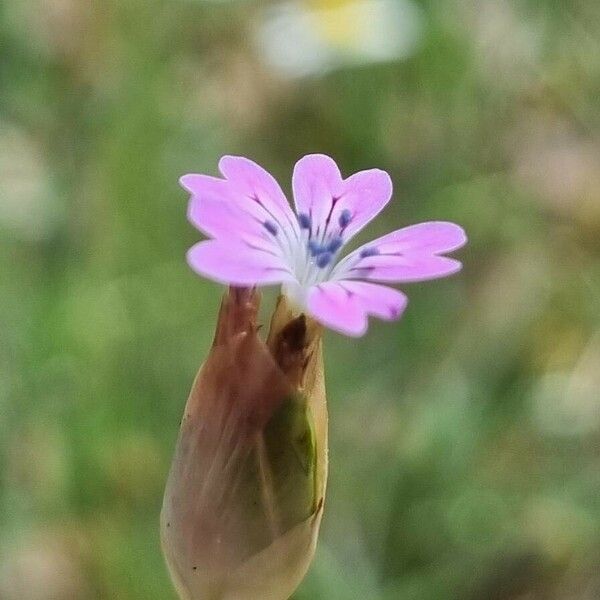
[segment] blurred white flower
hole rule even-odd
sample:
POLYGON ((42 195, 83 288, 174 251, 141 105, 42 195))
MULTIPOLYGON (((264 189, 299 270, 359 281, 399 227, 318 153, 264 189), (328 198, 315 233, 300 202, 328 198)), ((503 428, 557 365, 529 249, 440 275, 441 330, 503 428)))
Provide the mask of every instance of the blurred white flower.
POLYGON ((292 78, 324 73, 341 67, 406 58, 415 52, 422 37, 424 21, 421 9, 409 0, 342 0, 338 2, 321 1, 309 4, 292 0, 269 8, 257 32, 257 42, 266 63, 283 75, 292 78))

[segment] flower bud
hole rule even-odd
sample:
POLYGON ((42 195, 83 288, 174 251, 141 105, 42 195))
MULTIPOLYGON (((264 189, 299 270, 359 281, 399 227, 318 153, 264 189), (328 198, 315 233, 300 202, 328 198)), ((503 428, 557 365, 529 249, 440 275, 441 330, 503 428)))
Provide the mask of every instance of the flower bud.
POLYGON ((161 538, 166 561, 180 597, 185 600, 287 600, 305 575, 314 554, 322 512, 327 470, 327 419, 320 328, 304 315, 294 315, 283 296, 277 304, 266 343, 259 338, 256 323, 259 298, 255 290, 231 288, 222 304, 213 345, 195 380, 186 405, 173 462, 166 487, 161 516, 161 538))

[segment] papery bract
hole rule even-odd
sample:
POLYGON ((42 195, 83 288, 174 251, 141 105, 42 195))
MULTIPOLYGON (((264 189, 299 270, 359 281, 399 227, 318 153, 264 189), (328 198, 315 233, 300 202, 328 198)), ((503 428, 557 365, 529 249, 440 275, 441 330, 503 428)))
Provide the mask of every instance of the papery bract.
POLYGON ((186 406, 161 512, 161 536, 163 549, 173 581, 182 600, 286 600, 293 592, 308 569, 314 553, 322 514, 327 472, 327 417, 323 373, 320 328, 303 315, 295 316, 281 298, 272 320, 270 334, 266 343, 259 338, 256 322, 258 295, 252 290, 232 290, 223 301, 213 348, 197 376, 186 406))

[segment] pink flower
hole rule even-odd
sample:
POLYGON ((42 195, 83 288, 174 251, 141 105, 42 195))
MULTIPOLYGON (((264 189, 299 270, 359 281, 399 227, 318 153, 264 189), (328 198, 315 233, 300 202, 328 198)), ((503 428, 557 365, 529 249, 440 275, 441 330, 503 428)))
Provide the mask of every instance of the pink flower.
POLYGON ((398 290, 372 282, 408 283, 444 277, 460 271, 461 262, 442 255, 464 245, 467 238, 462 228, 450 222, 425 222, 394 231, 362 246, 340 259, 340 254, 345 245, 385 207, 392 195, 392 184, 388 173, 378 169, 361 171, 344 179, 332 158, 315 153, 301 158, 295 166, 292 181, 296 212, 292 211, 282 190, 273 177, 257 164, 244 157, 224 156, 218 165, 224 179, 198 174, 188 174, 181 178, 181 185, 192 194, 188 214, 190 222, 210 238, 193 246, 187 256, 190 266, 199 274, 222 283, 237 286, 282 284, 284 294, 323 325, 348 335, 359 336, 366 333, 369 315, 388 320, 399 319, 407 305, 407 296, 398 290))

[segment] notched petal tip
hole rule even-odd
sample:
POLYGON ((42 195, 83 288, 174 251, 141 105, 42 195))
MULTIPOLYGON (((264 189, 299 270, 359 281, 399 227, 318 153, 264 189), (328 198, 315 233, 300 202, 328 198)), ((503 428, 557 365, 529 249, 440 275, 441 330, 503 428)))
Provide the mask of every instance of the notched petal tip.
POLYGON ((295 164, 292 179, 296 184, 307 183, 311 182, 316 179, 320 179, 331 182, 341 182, 341 172, 335 160, 326 154, 314 153, 301 157, 295 164))
POLYGON ((452 275, 454 275, 462 271, 463 267, 463 263, 460 261, 453 259, 449 259, 452 260, 456 263, 455 265, 455 269, 451 272, 449 273, 450 277, 452 275))
POLYGON ((431 224, 439 227, 443 233, 447 241, 443 249, 433 252, 436 254, 448 253, 459 249, 468 243, 468 237, 463 227, 455 223, 447 221, 433 221, 431 224))
MULTIPOLYGON (((202 219, 198 218, 199 208, 198 202, 199 201, 198 197, 192 195, 189 200, 186 212, 186 217, 188 222, 193 226, 202 231, 203 230, 202 223, 202 219)), ((190 189, 183 186, 189 193, 190 189)))
POLYGON ((189 173, 181 176, 178 181, 179 184, 182 188, 190 193, 193 193, 192 184, 193 179, 196 177, 196 174, 189 173))
POLYGON ((334 165, 337 167, 336 161, 330 156, 326 154, 322 153, 311 153, 305 155, 298 160, 296 164, 304 162, 314 162, 312 161, 329 163, 334 165))
POLYGON ((371 168, 369 169, 361 170, 349 176, 346 180, 348 182, 356 181, 364 186, 369 183, 369 188, 373 188, 376 185, 378 189, 376 191, 381 195, 389 194, 391 196, 393 189, 393 182, 388 172, 379 168, 371 168))
POLYGON ((417 271, 404 277, 395 277, 391 279, 386 279, 385 276, 380 277, 374 276, 374 280, 395 282, 402 283, 418 283, 435 280, 452 276, 461 271, 463 265, 461 261, 442 255, 433 254, 432 258, 436 259, 437 265, 433 264, 433 268, 426 268, 420 273, 417 271))
POLYGON ((226 173, 230 167, 232 167, 239 163, 252 164, 256 164, 251 160, 246 157, 238 155, 224 155, 219 159, 218 166, 219 172, 225 177, 227 177, 226 173))
POLYGON ((443 277, 450 276, 454 275, 461 271, 463 267, 463 263, 462 262, 452 258, 444 256, 440 258, 445 258, 448 266, 445 273, 439 275, 439 277, 443 277))
POLYGON ((231 283, 217 276, 218 275, 206 269, 204 265, 203 256, 206 250, 214 244, 214 240, 209 239, 197 243, 187 250, 186 255, 186 261, 189 267, 197 274, 215 281, 224 285, 231 283))

